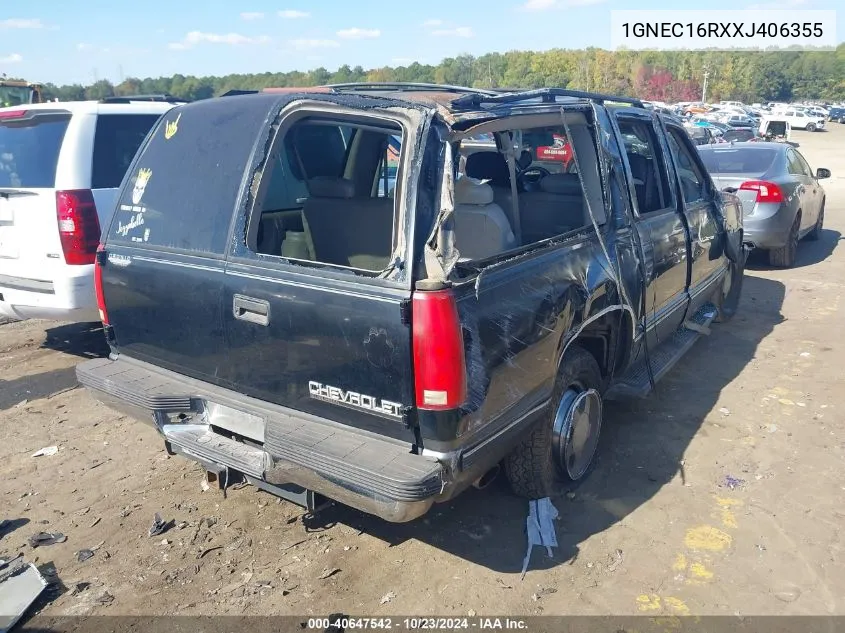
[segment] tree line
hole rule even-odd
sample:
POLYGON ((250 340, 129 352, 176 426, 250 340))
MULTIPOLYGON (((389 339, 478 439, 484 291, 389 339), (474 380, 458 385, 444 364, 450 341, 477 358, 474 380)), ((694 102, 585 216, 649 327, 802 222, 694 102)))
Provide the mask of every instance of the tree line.
POLYGON ((808 100, 845 101, 845 43, 833 51, 768 51, 764 52, 686 51, 611 51, 595 48, 581 50, 515 51, 478 56, 464 55, 444 59, 437 65, 414 63, 404 66, 367 69, 345 65, 332 72, 323 67, 304 72, 236 74, 200 77, 177 74, 170 77, 146 78, 128 78, 117 84, 102 79, 90 85, 45 85, 45 96, 62 100, 99 99, 111 96, 166 93, 191 100, 209 98, 233 90, 253 90, 271 87, 309 86, 353 82, 413 82, 440 83, 486 88, 525 88, 558 87, 608 93, 670 102, 701 100, 704 77, 707 72, 707 100, 731 99, 746 102, 808 100))

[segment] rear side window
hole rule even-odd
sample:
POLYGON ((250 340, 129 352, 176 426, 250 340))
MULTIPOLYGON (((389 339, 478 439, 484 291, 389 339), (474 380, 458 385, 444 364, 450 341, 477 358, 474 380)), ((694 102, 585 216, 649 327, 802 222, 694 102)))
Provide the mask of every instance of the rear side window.
POLYGON ((226 99, 205 101, 175 108, 161 117, 123 184, 108 235, 109 241, 219 255, 224 254, 229 225, 235 209, 244 175, 258 137, 264 127, 268 113, 264 101, 251 102, 235 96, 226 99))
POLYGON ((0 187, 21 188, 54 188, 57 165, 62 142, 70 120, 70 113, 58 115, 42 115, 28 118, 20 121, 8 120, 0 120, 0 187))
POLYGON ((92 189, 118 188, 138 149, 148 133, 161 115, 135 114, 100 114, 97 119, 93 157, 92 174, 92 189))

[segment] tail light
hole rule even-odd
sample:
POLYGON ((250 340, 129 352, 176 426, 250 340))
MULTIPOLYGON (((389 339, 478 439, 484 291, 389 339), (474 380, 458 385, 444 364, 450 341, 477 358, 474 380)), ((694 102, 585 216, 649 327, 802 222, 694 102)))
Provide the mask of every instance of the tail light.
POLYGON ((102 270, 105 260, 105 250, 103 245, 99 245, 97 249, 96 254, 94 273, 94 282, 96 298, 100 319, 104 325, 108 326, 109 322, 108 316, 105 303, 102 282, 102 270))
POLYGON ((56 192, 58 226, 63 251, 66 263, 70 265, 93 264, 100 237, 100 226, 93 194, 90 189, 60 191, 56 192))
POLYGON ((412 325, 416 404, 421 409, 438 411, 458 408, 465 400, 467 393, 466 370, 462 332, 456 302, 451 290, 415 291, 412 301, 412 325))
POLYGON ((742 183, 739 188, 741 190, 756 191, 757 195, 756 202, 761 203, 779 203, 784 201, 783 193, 780 187, 776 184, 771 182, 754 180, 742 183))

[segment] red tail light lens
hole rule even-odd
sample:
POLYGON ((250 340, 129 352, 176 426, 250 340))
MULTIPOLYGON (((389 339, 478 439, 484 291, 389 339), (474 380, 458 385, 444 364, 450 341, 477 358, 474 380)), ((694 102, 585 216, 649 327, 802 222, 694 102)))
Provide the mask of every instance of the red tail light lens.
POLYGON ((467 381, 462 332, 456 302, 450 290, 415 291, 412 301, 412 325, 416 404, 421 409, 438 411, 458 408, 465 400, 467 393, 467 381))
POLYGON ((748 190, 757 192, 756 202, 779 203, 784 201, 783 193, 780 187, 776 184, 771 182, 754 180, 742 183, 739 188, 741 190, 748 190))
POLYGON ((97 249, 97 254, 95 262, 94 277, 94 281, 96 298, 100 319, 104 325, 108 325, 109 321, 105 303, 102 282, 102 267, 103 269, 105 251, 103 245, 99 245, 97 249))
POLYGON ((11 119, 22 118, 26 116, 28 112, 27 110, 7 110, 3 111, 0 111, 0 119, 11 119))
POLYGON ((70 265, 93 264, 100 237, 100 226, 92 190, 56 191, 58 227, 63 251, 66 263, 70 265))

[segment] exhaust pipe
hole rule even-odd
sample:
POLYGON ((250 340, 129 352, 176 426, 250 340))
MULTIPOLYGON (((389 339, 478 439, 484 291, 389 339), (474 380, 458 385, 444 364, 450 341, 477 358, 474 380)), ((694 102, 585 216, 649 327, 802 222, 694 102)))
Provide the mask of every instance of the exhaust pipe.
POLYGON ((473 483, 473 487, 477 489, 482 490, 490 485, 495 480, 499 473, 501 468, 499 464, 496 464, 495 466, 486 472, 473 483))

